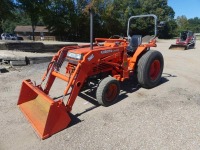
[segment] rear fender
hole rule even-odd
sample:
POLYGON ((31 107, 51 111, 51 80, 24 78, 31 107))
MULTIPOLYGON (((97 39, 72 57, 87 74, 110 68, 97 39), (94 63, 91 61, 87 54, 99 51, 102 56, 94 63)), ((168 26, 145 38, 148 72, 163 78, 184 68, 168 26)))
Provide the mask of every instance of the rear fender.
POLYGON ((131 58, 128 58, 129 66, 128 65, 129 70, 134 70, 139 59, 148 49, 147 47, 142 45, 143 46, 139 46, 131 58))

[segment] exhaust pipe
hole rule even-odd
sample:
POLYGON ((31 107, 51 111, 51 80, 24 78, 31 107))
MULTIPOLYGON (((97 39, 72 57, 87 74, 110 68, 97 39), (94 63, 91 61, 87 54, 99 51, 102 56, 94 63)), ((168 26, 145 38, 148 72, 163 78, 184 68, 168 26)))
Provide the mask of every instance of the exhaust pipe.
POLYGON ((90 49, 93 50, 93 13, 92 9, 89 9, 90 17, 90 49))

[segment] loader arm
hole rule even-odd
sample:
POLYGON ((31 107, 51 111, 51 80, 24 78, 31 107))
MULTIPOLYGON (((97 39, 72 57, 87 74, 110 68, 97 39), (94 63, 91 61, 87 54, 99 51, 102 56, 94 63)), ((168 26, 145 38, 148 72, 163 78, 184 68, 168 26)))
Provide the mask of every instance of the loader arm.
MULTIPOLYGON (((47 82, 44 90, 42 89, 41 84, 37 85, 33 84, 30 79, 23 81, 17 105, 18 105, 21 110, 27 119, 31 124, 40 137, 43 139, 47 138, 52 135, 67 127, 71 121, 70 117, 68 113, 69 113, 82 85, 83 81, 85 80, 86 74, 83 69, 79 71, 79 66, 73 74, 72 78, 68 78, 67 76, 58 73, 58 68, 63 62, 66 56, 67 51, 72 48, 66 47, 58 52, 53 58, 47 70, 44 75, 43 80, 46 78, 47 82), (56 77, 65 80, 70 83, 66 88, 73 87, 72 92, 68 101, 67 105, 64 104, 63 99, 59 99, 55 101, 55 100, 48 95, 50 89, 56 77), (74 75, 78 72, 78 76, 74 75)), ((79 47, 75 47, 75 49, 77 48, 79 47)), ((80 62, 79 65, 80 67, 80 62)), ((83 67, 84 69, 84 64, 83 67)))

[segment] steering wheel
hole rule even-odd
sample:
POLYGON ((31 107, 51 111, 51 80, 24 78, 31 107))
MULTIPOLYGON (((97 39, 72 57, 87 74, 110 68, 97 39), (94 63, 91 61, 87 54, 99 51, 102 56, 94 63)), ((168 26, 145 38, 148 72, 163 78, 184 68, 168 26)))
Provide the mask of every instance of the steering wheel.
POLYGON ((113 35, 108 39, 124 39, 124 37, 119 35, 113 35))

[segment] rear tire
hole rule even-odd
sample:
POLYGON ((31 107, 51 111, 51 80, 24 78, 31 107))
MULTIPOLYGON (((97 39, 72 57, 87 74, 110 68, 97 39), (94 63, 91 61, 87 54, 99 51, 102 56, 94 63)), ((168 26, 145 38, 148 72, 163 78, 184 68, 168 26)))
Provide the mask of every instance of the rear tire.
POLYGON ((163 71, 164 62, 162 54, 158 51, 154 51, 150 50, 151 51, 147 51, 139 60, 137 66, 137 77, 139 84, 141 84, 142 87, 147 88, 152 88, 154 87, 160 82, 162 73, 163 71))
POLYGON ((107 77, 103 79, 100 83, 98 87, 96 92, 96 96, 98 103, 104 106, 109 106, 115 103, 116 102, 119 95, 120 90, 120 86, 119 83, 115 78, 111 77, 107 77))

